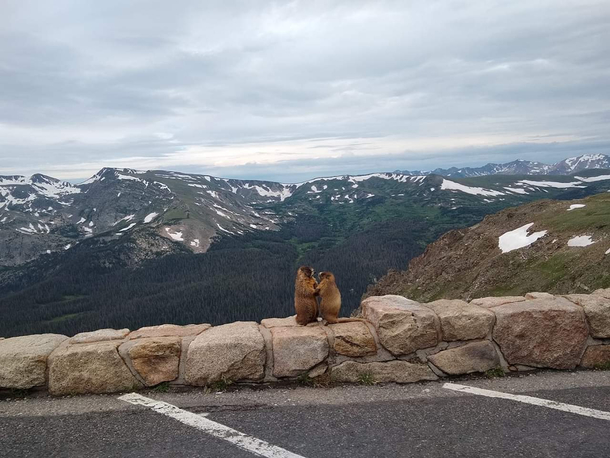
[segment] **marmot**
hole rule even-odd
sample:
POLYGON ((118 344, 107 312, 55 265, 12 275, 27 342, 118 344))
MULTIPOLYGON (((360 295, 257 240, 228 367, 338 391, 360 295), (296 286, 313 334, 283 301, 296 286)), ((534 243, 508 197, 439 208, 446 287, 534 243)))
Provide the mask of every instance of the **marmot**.
POLYGON ((339 316, 341 305, 341 295, 336 283, 334 275, 330 272, 322 272, 319 274, 320 282, 315 291, 321 298, 320 306, 320 310, 322 317, 326 322, 328 324, 332 324, 346 322, 361 322, 366 320, 355 318, 339 318, 339 316))
POLYGON ((316 289, 318 285, 315 279, 313 268, 306 266, 301 266, 298 270, 295 282, 295 300, 296 320, 298 324, 304 326, 309 323, 317 321, 318 309, 317 296, 316 289))

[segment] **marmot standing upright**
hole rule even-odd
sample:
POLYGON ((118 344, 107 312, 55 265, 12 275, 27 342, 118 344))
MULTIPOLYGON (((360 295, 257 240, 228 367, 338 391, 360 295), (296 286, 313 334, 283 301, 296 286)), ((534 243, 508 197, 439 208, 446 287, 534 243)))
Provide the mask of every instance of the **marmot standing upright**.
POLYGON ((327 323, 332 324, 337 323, 341 306, 341 295, 336 283, 334 275, 330 272, 322 272, 319 274, 320 282, 315 292, 321 297, 320 308, 320 312, 322 317, 327 323))
POLYGON ((320 306, 320 310, 322 317, 326 322, 326 324, 330 324, 350 322, 364 322, 365 320, 358 318, 339 318, 340 309, 342 304, 340 292, 336 284, 335 276, 330 272, 322 272, 319 274, 320 282, 315 291, 321 298, 320 306))
POLYGON ((301 266, 298 270, 295 282, 295 300, 296 320, 299 325, 306 325, 309 323, 317 321, 318 309, 318 305, 316 295, 316 289, 318 285, 317 281, 315 280, 313 268, 306 266, 301 266))

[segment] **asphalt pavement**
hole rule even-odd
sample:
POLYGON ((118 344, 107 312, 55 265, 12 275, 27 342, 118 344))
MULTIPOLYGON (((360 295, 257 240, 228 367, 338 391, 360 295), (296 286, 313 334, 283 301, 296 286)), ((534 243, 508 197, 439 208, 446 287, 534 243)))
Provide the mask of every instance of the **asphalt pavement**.
POLYGON ((162 393, 150 391, 140 393, 141 405, 134 405, 128 396, 113 395, 54 398, 41 394, 20 398, 8 393, 0 395, 0 457, 250 457, 254 456, 291 457, 464 457, 610 457, 610 371, 546 372, 490 380, 465 378, 406 385, 364 386, 342 386, 330 388, 288 387, 253 388, 243 387, 223 393, 207 393, 203 390, 191 389, 162 393), (486 392, 517 395, 516 399, 504 399, 455 391, 445 386, 446 381, 482 389, 486 392), (525 394, 543 405, 528 404, 519 400, 525 394))

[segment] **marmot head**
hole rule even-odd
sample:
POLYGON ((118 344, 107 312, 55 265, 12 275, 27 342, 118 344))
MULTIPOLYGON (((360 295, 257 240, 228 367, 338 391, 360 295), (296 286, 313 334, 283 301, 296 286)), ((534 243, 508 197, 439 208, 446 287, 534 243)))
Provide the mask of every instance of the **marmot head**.
POLYGON ((310 278, 314 276, 314 270, 312 267, 306 266, 301 266, 299 269, 299 273, 300 273, 305 276, 305 277, 310 278))
POLYGON ((330 272, 320 272, 319 275, 320 281, 327 279, 328 280, 334 282, 335 280, 335 279, 334 275, 330 272))

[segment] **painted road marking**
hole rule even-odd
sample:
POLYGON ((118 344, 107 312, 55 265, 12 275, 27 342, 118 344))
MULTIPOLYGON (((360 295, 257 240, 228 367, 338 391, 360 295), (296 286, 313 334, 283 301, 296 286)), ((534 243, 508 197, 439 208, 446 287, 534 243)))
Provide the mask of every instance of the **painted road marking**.
POLYGON ((245 434, 221 424, 208 419, 201 415, 192 413, 181 409, 176 406, 167 403, 142 396, 136 393, 129 393, 118 398, 118 399, 132 404, 146 407, 151 409, 156 412, 174 419, 182 423, 200 430, 212 436, 229 442, 244 450, 266 458, 304 458, 303 456, 295 454, 284 449, 267 443, 254 437, 245 434))
POLYGON ((524 395, 517 395, 462 385, 450 383, 445 383, 442 388, 466 393, 494 398, 498 398, 516 401, 562 411, 609 421, 610 421, 610 412, 603 411, 582 407, 524 395))

